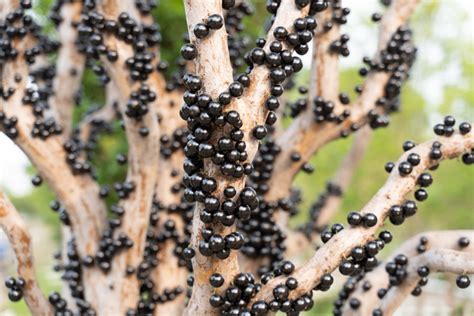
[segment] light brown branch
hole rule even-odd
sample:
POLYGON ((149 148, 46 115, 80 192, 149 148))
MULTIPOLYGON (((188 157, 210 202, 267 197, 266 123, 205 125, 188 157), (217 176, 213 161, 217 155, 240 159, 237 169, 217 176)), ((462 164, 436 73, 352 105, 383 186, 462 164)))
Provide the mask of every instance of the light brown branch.
MULTIPOLYGON (((463 248, 459 246, 458 242, 461 237, 467 237, 474 240, 474 230, 454 230, 452 231, 436 231, 420 233, 407 240, 384 261, 388 262, 393 261, 398 254, 403 254, 410 258, 416 257, 418 254, 417 247, 420 243, 420 238, 424 238, 428 241, 424 246, 426 250, 443 249, 450 249, 458 251, 468 252, 472 253, 474 250, 474 244, 470 243, 467 247, 463 248)), ((358 283, 355 290, 348 299, 348 301, 353 298, 358 299, 361 304, 359 308, 355 310, 351 308, 346 304, 343 311, 344 315, 362 316, 370 314, 376 305, 377 306, 380 300, 377 295, 377 291, 382 288, 387 289, 389 285, 389 280, 387 272, 385 270, 385 264, 381 264, 372 271, 367 273, 363 279, 358 283), (371 286, 369 290, 363 290, 363 284, 367 282, 371 286)))
MULTIPOLYGON (((340 164, 336 173, 330 182, 340 188, 341 192, 345 192, 351 182, 354 173, 363 158, 372 135, 372 131, 368 126, 364 126, 359 132, 355 134, 352 146, 340 164)), ((313 249, 312 245, 319 235, 315 231, 309 238, 302 232, 293 230, 288 232, 287 244, 292 246, 287 249, 286 255, 291 258, 291 257, 299 255, 307 249, 313 249)), ((339 210, 343 200, 343 196, 335 195, 329 195, 324 205, 321 209, 314 225, 316 227, 323 227, 328 224, 338 210, 339 210)))
MULTIPOLYGON (((340 27, 339 23, 333 23, 332 28, 328 31, 324 29, 324 24, 331 21, 334 11, 330 5, 327 9, 316 15, 318 19, 318 29, 313 40, 313 51, 310 76, 308 107, 305 114, 309 115, 312 111, 311 105, 314 99, 319 96, 326 100, 330 100, 341 106, 338 102, 339 84, 339 55, 330 51, 331 44, 336 40, 338 40, 340 35, 340 27)), ((337 113, 341 112, 336 110, 337 113)))
MULTIPOLYGON (((311 156, 329 142, 339 138, 342 131, 349 131, 352 124, 360 127, 367 123, 367 114, 370 109, 375 108, 376 100, 384 95, 384 88, 390 75, 384 72, 374 72, 369 74, 364 86, 362 94, 351 107, 351 116, 341 124, 329 123, 315 123, 312 115, 301 115, 295 119, 278 141, 278 145, 282 148, 282 152, 275 158, 274 170, 285 170, 274 174, 268 184, 270 188, 266 196, 271 200, 277 200, 287 196, 294 178, 299 171, 303 163, 307 162, 311 156), (291 160, 292 152, 298 152, 302 159, 296 163, 291 160)), ((406 23, 417 4, 417 0, 397 0, 392 2, 390 8, 383 17, 378 44, 379 50, 386 46, 390 38, 398 28, 406 23)), ((332 91, 334 83, 328 85, 328 91, 332 91)), ((334 97, 334 92, 328 92, 328 96, 334 97)), ((326 92, 321 91, 320 95, 325 96, 326 92)), ((336 98, 329 101, 337 102, 336 98)), ((324 91, 326 86, 322 86, 324 91)))
MULTIPOLYGON (((356 246, 363 245, 372 239, 377 229, 382 226, 391 206, 402 202, 407 194, 415 187, 418 176, 425 170, 440 161, 432 161, 429 157, 432 141, 428 141, 415 147, 404 154, 399 160, 396 165, 406 160, 409 153, 417 153, 421 158, 420 164, 414 167, 409 176, 400 176, 396 169, 392 172, 384 185, 362 210, 360 214, 373 213, 378 219, 377 224, 371 228, 359 227, 353 227, 346 229, 335 235, 325 244, 319 248, 310 260, 291 275, 296 278, 299 284, 298 288, 289 294, 292 299, 312 290, 318 283, 322 275, 335 270, 343 259, 350 255, 350 251, 356 246)), ((448 138, 439 138, 434 140, 441 142, 443 157, 440 159, 453 159, 471 150, 474 146, 474 133, 471 132, 465 135, 456 134, 448 138)), ((262 300, 269 301, 273 298, 272 290, 275 286, 283 282, 283 278, 279 277, 272 280, 262 288, 253 301, 262 300)))
POLYGON ((61 43, 58 53, 58 57, 56 63, 56 74, 54 79, 53 88, 54 94, 51 98, 50 102, 52 106, 57 113, 59 118, 59 122, 63 129, 63 133, 68 136, 70 135, 72 126, 72 117, 75 106, 75 101, 76 95, 80 88, 85 62, 85 56, 78 51, 75 41, 77 37, 77 31, 73 24, 79 22, 82 6, 81 1, 64 2, 60 10, 60 14, 63 19, 58 29, 59 39, 61 43))
POLYGON ((457 274, 474 274, 474 253, 465 253, 458 251, 446 249, 433 249, 414 258, 410 258, 408 263, 407 272, 408 276, 400 285, 390 289, 382 300, 380 307, 384 315, 391 316, 413 290, 421 278, 417 273, 417 269, 422 266, 427 266, 431 272, 447 272, 457 274))
MULTIPOLYGON (((176 244, 175 240, 167 240, 163 245, 158 254, 159 266, 153 270, 150 276, 156 286, 158 293, 162 293, 166 289, 173 289, 180 285, 184 290, 187 287, 186 282, 188 272, 186 267, 182 267, 178 265, 178 259, 174 252, 176 244)), ((159 170, 162 170, 158 179, 155 194, 157 200, 166 207, 179 204, 181 200, 182 192, 177 193, 173 192, 173 186, 181 184, 183 174, 184 152, 180 149, 167 158, 160 154, 159 170)), ((164 92, 163 96, 158 101, 157 111, 160 118, 160 128, 161 134, 171 137, 176 129, 185 127, 185 121, 179 117, 179 111, 182 100, 182 96, 181 91, 174 90, 169 92, 164 92)), ((183 293, 177 296, 174 300, 159 304, 155 308, 154 315, 181 315, 185 307, 186 290, 183 293)), ((160 215, 159 224, 163 224, 168 220, 174 221, 177 229, 181 236, 184 236, 185 223, 179 213, 170 213, 163 211, 160 215)), ((164 227, 158 227, 157 232, 163 231, 164 227)))
POLYGON ((38 284, 35 272, 33 258, 33 252, 31 242, 31 237, 21 216, 4 193, 0 191, 0 226, 4 231, 12 247, 17 259, 17 271, 19 276, 25 280, 25 286, 23 290, 24 299, 31 313, 35 315, 42 316, 53 315, 52 309, 48 301, 44 296, 38 284))
MULTIPOLYGON (((197 47, 198 55, 195 61, 197 75, 201 78, 203 85, 202 92, 207 94, 216 99, 220 93, 225 91, 232 80, 232 68, 230 62, 227 44, 227 35, 224 28, 213 31, 206 39, 197 40, 193 33, 194 25, 201 22, 211 14, 218 14, 223 16, 222 3, 218 0, 205 1, 201 0, 186 0, 185 5, 188 28, 191 41, 197 47)), ((252 161, 257 151, 258 141, 253 137, 251 132, 256 125, 263 124, 267 111, 264 104, 270 93, 269 69, 264 66, 258 66, 250 74, 250 85, 245 91, 243 96, 234 100, 225 109, 238 111, 243 124, 244 140, 247 146, 248 161, 252 161)), ((224 289, 239 271, 238 257, 236 252, 232 251, 229 257, 224 260, 203 257, 198 251, 193 260, 193 267, 195 278, 192 296, 185 311, 185 315, 217 315, 218 310, 211 307, 208 301, 214 290, 209 284, 209 278, 212 273, 221 273, 225 280, 224 289)), ((295 19, 308 13, 309 5, 303 10, 298 10, 292 0, 283 0, 280 4, 279 11, 272 27, 268 33, 266 51, 273 38, 273 30, 278 26, 290 27, 295 19)), ((205 162, 206 175, 217 179, 218 187, 216 193, 219 198, 226 186, 231 185, 239 192, 245 186, 245 177, 238 179, 224 179, 219 170, 212 162, 205 162)), ((202 237, 200 232, 206 226, 200 221, 199 214, 204 206, 198 203, 194 214, 192 236, 191 242, 194 249, 198 249, 199 242, 202 237)), ((218 227, 216 232, 224 236, 236 230, 234 225, 230 227, 218 227)))
MULTIPOLYGON (((120 205, 125 211, 119 231, 124 232, 133 242, 133 246, 129 249, 118 254, 113 264, 109 279, 114 281, 120 303, 116 309, 117 313, 123 314, 130 308, 136 308, 139 297, 139 284, 136 276, 123 278, 126 267, 137 267, 142 260, 153 197, 158 176, 159 148, 159 139, 160 135, 158 121, 154 111, 150 111, 138 121, 125 115, 127 104, 132 92, 139 89, 140 83, 132 81, 125 66, 126 60, 133 56, 133 50, 131 46, 117 39, 112 35, 107 35, 104 40, 108 48, 115 50, 118 54, 118 60, 112 63, 104 57, 101 58, 107 73, 120 92, 117 98, 119 107, 125 126, 128 148, 128 164, 127 181, 133 183, 135 187, 128 198, 121 201, 120 205), (141 136, 139 131, 142 126, 148 128, 149 134, 145 137, 141 136)), ((139 15, 133 2, 106 0, 99 5, 99 10, 106 18, 116 20, 121 12, 125 12, 139 22, 139 15)), ((156 94, 156 71, 145 82, 156 94)), ((150 110, 155 108, 156 100, 148 104, 150 110)), ((157 99, 161 97, 157 93, 157 99)))
MULTIPOLYGON (((79 252, 82 256, 94 253, 99 234, 105 221, 105 205, 99 197, 99 187, 89 176, 79 175, 74 176, 66 162, 66 154, 62 145, 62 138, 54 135, 44 140, 30 136, 34 121, 32 110, 22 104, 23 93, 27 87, 28 71, 27 63, 20 57, 3 65, 1 81, 4 89, 15 88, 15 92, 7 100, 0 98, 0 110, 4 111, 7 117, 18 117, 17 129, 19 135, 13 140, 26 154, 55 193, 68 211, 76 239, 79 252), (14 79, 16 73, 22 77, 17 83, 14 79), (55 157, 54 162, 50 157, 55 157)), ((21 40, 16 40, 13 44, 21 57, 29 43, 29 37, 21 40)))
MULTIPOLYGON (((193 32, 193 27, 214 13, 224 17, 221 0, 185 0, 185 6, 186 18, 191 42, 195 44, 199 55, 195 60, 195 71, 202 81, 202 91, 216 100, 221 92, 226 91, 232 80, 232 68, 229 55, 225 27, 214 31, 204 39, 197 39, 193 32)), ((222 273, 227 283, 231 280, 232 276, 238 273, 239 269, 236 252, 234 250, 227 259, 208 258, 196 251, 196 255, 193 259, 193 267, 195 279, 191 298, 185 310, 183 315, 217 315, 217 310, 211 307, 208 301, 214 289, 209 284, 209 276, 213 273, 222 273)), ((197 250, 201 237, 201 230, 205 228, 205 224, 200 219, 199 215, 204 205, 198 203, 195 208, 191 241, 193 248, 197 250)), ((218 185, 217 193, 222 195, 223 190, 230 182, 220 174, 219 169, 210 162, 206 162, 204 169, 207 175, 216 178, 218 185)), ((234 231, 236 227, 219 227, 218 232, 224 236, 234 231)), ((237 184, 236 189, 241 190, 244 183, 241 179, 237 184)), ((248 120, 244 112, 239 112, 243 122, 248 120)))
MULTIPOLYGON (((345 192, 351 182, 353 175, 363 158, 372 135, 372 131, 369 126, 364 126, 359 132, 354 135, 353 145, 341 163, 336 173, 330 182, 338 186, 342 192, 345 192)), ((323 226, 329 223, 330 220, 340 207, 342 200, 341 196, 330 196, 326 202, 325 206, 322 209, 316 223, 317 226, 323 226)))

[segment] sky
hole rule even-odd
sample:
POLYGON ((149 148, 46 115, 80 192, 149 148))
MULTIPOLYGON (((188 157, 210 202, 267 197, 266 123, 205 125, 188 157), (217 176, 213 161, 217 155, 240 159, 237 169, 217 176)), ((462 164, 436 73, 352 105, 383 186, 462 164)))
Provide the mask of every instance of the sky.
MULTIPOLYGON (((372 12, 383 12, 378 0, 359 0, 351 3, 358 5, 350 5, 351 13, 348 18, 348 24, 343 27, 342 32, 348 31, 350 35, 349 47, 351 52, 349 57, 341 59, 341 67, 353 67, 361 64, 362 57, 366 55, 372 56, 376 46, 376 31, 376 25, 368 22, 372 12), (358 30, 351 32, 347 30, 358 30)), ((470 0, 441 0, 442 9, 433 22, 434 32, 438 39, 449 38, 463 38, 473 45, 474 15, 474 2, 470 0), (458 18, 459 11, 467 15, 467 19, 461 22, 458 18), (453 7, 459 9, 453 11, 453 7)), ((30 161, 15 144, 4 135, 0 133, 0 187, 10 193, 18 196, 28 194, 32 188, 30 177, 26 171, 30 161)), ((442 98, 443 87, 448 84, 463 84, 460 79, 461 67, 455 60, 444 66, 443 71, 427 77, 421 68, 422 66, 416 64, 412 73, 412 83, 415 87, 428 102, 428 106, 436 106, 438 100, 442 98)), ((417 40, 416 44, 419 48, 420 55, 428 65, 435 65, 443 59, 443 50, 436 39, 423 38, 417 40)), ((311 51, 303 57, 305 67, 309 67, 311 51)), ((430 120, 434 122, 441 118, 434 110, 430 120)), ((423 0, 422 3, 426 3, 433 0, 423 0)), ((459 103, 459 107, 466 106, 459 103)), ((342 3, 350 3, 346 1, 342 3)))

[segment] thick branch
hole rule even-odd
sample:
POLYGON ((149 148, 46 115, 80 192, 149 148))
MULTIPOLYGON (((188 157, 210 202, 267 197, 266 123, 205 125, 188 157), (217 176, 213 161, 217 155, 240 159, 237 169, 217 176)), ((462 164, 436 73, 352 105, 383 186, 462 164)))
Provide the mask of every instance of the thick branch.
POLYGON ((34 269, 33 254, 30 235, 23 220, 20 215, 4 193, 0 191, 0 226, 4 231, 13 249, 17 259, 17 271, 19 276, 25 280, 25 287, 23 288, 24 298, 27 305, 32 314, 42 316, 53 315, 52 309, 48 301, 42 293, 37 281, 34 269))
MULTIPOLYGON (((196 39, 193 30, 195 25, 203 21, 213 13, 224 17, 221 0, 185 0, 185 7, 188 30, 191 42, 196 46, 198 53, 195 63, 195 71, 202 81, 202 91, 216 100, 220 93, 227 90, 229 85, 232 81, 232 70, 227 43, 227 35, 224 27, 214 31, 204 39, 196 39)), ((185 311, 185 315, 217 315, 217 310, 211 307, 208 301, 213 290, 209 283, 209 276, 213 273, 221 273, 228 283, 234 275, 240 271, 235 250, 226 260, 220 260, 216 258, 208 258, 197 252, 193 262, 193 269, 195 277, 192 296, 185 311)), ((194 249, 198 249, 199 242, 202 237, 201 230, 205 228, 205 224, 200 220, 200 212, 204 206, 199 203, 196 207, 194 215, 191 243, 194 249)), ((223 190, 230 182, 220 174, 220 169, 208 161, 204 169, 208 175, 216 178, 218 184, 217 195, 222 194, 223 190)), ((218 232, 224 236, 234 231, 235 227, 218 228, 218 232)), ((244 112, 239 112, 244 123, 248 120, 244 112)), ((236 190, 242 189, 243 181, 238 181, 236 190)))
POLYGON ((407 270, 407 278, 398 286, 391 288, 382 300, 380 307, 384 315, 391 316, 394 312, 402 303, 405 299, 414 289, 421 278, 417 273, 417 269, 422 266, 425 266, 429 268, 431 272, 447 272, 457 274, 474 274, 474 253, 464 253, 459 251, 444 249, 435 249, 427 252, 414 258, 409 259, 407 270))
MULTIPOLYGON (((210 14, 218 14, 223 16, 222 3, 218 0, 206 1, 202 0, 198 1, 186 0, 185 5, 188 28, 191 41, 197 47, 198 55, 195 61, 197 75, 201 78, 203 86, 202 91, 216 100, 220 93, 226 91, 232 80, 232 72, 227 45, 227 35, 224 28, 214 31, 204 39, 197 40, 192 30, 196 24, 203 22, 210 14)), ((265 65, 254 68, 250 75, 250 85, 245 91, 242 97, 235 99, 225 109, 239 112, 243 125, 241 129, 244 133, 248 161, 252 161, 257 151, 258 142, 251 133, 255 126, 263 124, 267 112, 264 103, 270 94, 270 85, 269 70, 265 65)), ((237 253, 233 250, 227 259, 206 258, 197 252, 193 260, 193 268, 195 275, 192 297, 184 314, 189 315, 193 314, 202 315, 216 315, 218 310, 211 307, 208 301, 214 290, 209 284, 209 278, 212 273, 218 273, 222 274, 226 282, 222 288, 225 288, 239 271, 237 253)), ((293 0, 285 0, 280 3, 279 12, 268 34, 266 51, 273 39, 273 30, 278 26, 290 27, 295 19, 308 13, 309 5, 303 10, 298 10, 293 0)), ((206 176, 212 177, 217 180, 218 186, 215 194, 220 198, 225 187, 232 185, 239 192, 245 186, 245 177, 237 179, 227 179, 222 176, 219 168, 209 161, 205 163, 206 176)), ((191 242, 194 249, 198 249, 199 242, 202 237, 200 232, 205 226, 198 216, 204 205, 198 204, 194 214, 192 236, 191 242)), ((228 227, 218 227, 216 232, 224 236, 235 230, 235 225, 228 227)))
POLYGON ((334 23, 330 30, 324 30, 324 24, 331 21, 334 11, 331 6, 317 15, 319 27, 314 39, 313 40, 313 52, 310 76, 309 92, 308 107, 305 113, 309 115, 312 111, 311 105, 314 99, 319 96, 326 100, 331 100, 335 103, 338 99, 339 87, 339 54, 330 51, 331 44, 339 38, 340 34, 340 27, 339 23, 334 23))
MULTIPOLYGON (((184 154, 181 148, 168 157, 160 155, 159 167, 160 173, 155 192, 156 199, 166 208, 173 205, 178 205, 181 201, 182 192, 175 192, 174 187, 181 184, 183 175, 183 170, 184 154)), ((159 294, 168 289, 173 289, 179 286, 185 289, 188 272, 186 267, 179 266, 178 262, 178 258, 174 252, 176 245, 176 240, 167 240, 160 249, 158 256, 159 266, 152 271, 151 277, 159 294)), ((182 96, 181 91, 174 90, 169 92, 165 92, 162 97, 158 101, 158 106, 157 111, 160 118, 160 130, 162 135, 172 138, 176 129, 185 128, 185 122, 179 116, 179 111, 182 100, 182 96)), ((175 299, 156 306, 154 315, 181 315, 185 307, 186 290, 175 298, 175 299)), ((156 229, 158 233, 164 229, 162 226, 168 219, 174 221, 177 230, 182 237, 184 233, 185 224, 181 215, 179 212, 170 212, 164 211, 160 213, 160 217, 158 223, 162 225, 156 229)))
MULTIPOLYGON (((292 275, 297 279, 299 284, 298 288, 289 294, 292 299, 312 290, 318 283, 322 275, 330 272, 337 268, 341 261, 348 256, 353 248, 365 244, 372 239, 377 229, 382 226, 391 206, 402 202, 407 194, 412 191, 416 184, 418 176, 425 170, 439 162, 439 160, 434 161, 429 158, 432 140, 419 145, 405 153, 399 160, 397 165, 406 160, 409 153, 417 153, 421 158, 420 164, 414 167, 412 172, 407 176, 401 176, 395 168, 384 185, 362 210, 360 214, 373 213, 378 219, 377 224, 371 228, 359 227, 353 227, 346 229, 335 235, 325 244, 317 250, 312 258, 292 275)), ((457 134, 447 138, 439 138, 435 140, 441 143, 443 155, 441 159, 452 159, 470 151, 474 146, 474 133, 470 132, 464 136, 457 134)), ((269 301, 273 298, 272 290, 275 286, 283 282, 283 278, 279 277, 266 284, 253 300, 262 300, 269 301)))
MULTIPOLYGON (((140 87, 139 83, 132 80, 125 66, 126 60, 134 55, 132 47, 126 43, 117 39, 112 34, 105 37, 107 47, 117 52, 118 58, 114 63, 102 56, 102 61, 108 74, 119 91, 117 98, 119 107, 125 126, 128 148, 128 163, 127 182, 132 183, 134 187, 128 198, 121 201, 120 205, 125 211, 119 231, 124 232, 133 242, 133 247, 119 254, 112 267, 112 279, 116 280, 116 286, 119 290, 121 303, 120 308, 122 314, 131 308, 135 308, 139 298, 139 290, 138 281, 135 276, 123 278, 126 267, 137 267, 142 260, 151 209, 158 173, 159 149, 159 129, 157 117, 152 110, 137 120, 126 115, 127 103, 133 91, 137 91, 140 87), (148 128, 148 136, 140 136, 140 128, 148 128)), ((134 3, 125 1, 110 1, 103 1, 100 10, 106 18, 116 20, 120 13, 126 12, 138 22, 140 21, 134 3)), ((153 72, 145 82, 156 95, 157 72, 153 72)), ((156 109, 155 100, 148 104, 149 109, 156 109)), ((161 98, 158 94, 156 98, 161 98)))
POLYGON ((56 63, 56 73, 53 86, 54 94, 50 101, 58 115, 60 124, 63 128, 65 135, 69 136, 72 128, 72 117, 75 106, 76 95, 80 88, 85 62, 85 56, 79 52, 76 46, 77 31, 74 26, 80 19, 82 4, 80 1, 64 2, 61 7, 60 13, 63 20, 59 26, 58 30, 59 38, 61 45, 56 63))
MULTIPOLYGON (((437 249, 450 249, 458 251, 470 252, 474 252, 474 244, 470 243, 467 247, 461 248, 458 242, 460 238, 467 237, 474 240, 474 231, 470 230, 455 230, 451 231, 437 231, 421 233, 407 240, 384 261, 388 262, 393 261, 398 254, 403 254, 409 258, 415 257, 419 254, 418 247, 422 238, 427 241, 424 245, 425 251, 437 249)), ((380 299, 377 295, 377 291, 382 288, 387 289, 389 285, 389 276, 385 270, 385 264, 380 264, 377 268, 366 274, 364 278, 358 283, 356 288, 347 301, 353 298, 357 299, 361 304, 359 308, 355 310, 350 308, 346 303, 344 310, 344 315, 362 316, 370 314, 373 308, 378 304, 380 299), (370 284, 370 289, 364 291, 363 284, 370 284)))
POLYGON ((3 65, 1 76, 3 89, 14 88, 14 92, 8 99, 0 98, 0 110, 4 112, 8 118, 15 117, 19 120, 15 126, 18 134, 13 140, 27 155, 38 170, 43 179, 47 182, 66 208, 71 221, 79 252, 82 256, 94 253, 99 234, 105 221, 105 205, 99 197, 99 187, 89 176, 79 175, 74 175, 66 162, 66 154, 63 148, 61 137, 53 135, 44 140, 38 137, 33 137, 31 133, 34 122, 34 117, 32 111, 29 107, 22 104, 23 95, 27 87, 28 73, 27 63, 23 59, 23 54, 28 44, 28 37, 14 42, 14 46, 19 52, 19 57, 3 65), (15 74, 19 75, 20 80, 15 81, 15 74), (54 162, 50 157, 55 157, 54 162))

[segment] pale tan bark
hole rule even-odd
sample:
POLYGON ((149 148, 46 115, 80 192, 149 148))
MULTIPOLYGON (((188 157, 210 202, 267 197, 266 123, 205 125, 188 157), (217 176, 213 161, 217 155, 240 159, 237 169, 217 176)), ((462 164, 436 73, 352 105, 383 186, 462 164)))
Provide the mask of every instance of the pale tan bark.
MULTIPOLYGON (((211 14, 223 14, 221 1, 186 0, 185 5, 188 28, 191 40, 196 46, 198 50, 198 55, 195 61, 196 73, 201 77, 203 84, 203 92, 214 98, 227 89, 232 80, 232 72, 227 45, 227 36, 224 28, 212 31, 210 35, 204 39, 199 40, 194 37, 193 30, 195 24, 201 22, 211 14)), ((243 96, 234 100, 226 109, 235 110, 239 113, 243 123, 244 139, 247 145, 248 161, 252 161, 257 151, 258 142, 252 135, 252 131, 255 126, 264 123, 267 111, 264 106, 264 102, 270 94, 269 70, 264 66, 258 66, 250 74, 251 84, 245 91, 243 96)), ((218 310, 211 307, 208 301, 214 290, 209 284, 208 280, 212 273, 220 273, 224 276, 225 284, 222 288, 226 287, 236 274, 240 272, 237 253, 233 251, 228 259, 222 260, 204 257, 198 251, 193 261, 193 267, 195 278, 192 296, 185 311, 185 315, 218 315, 218 310)), ((295 19, 308 13, 309 7, 299 11, 292 0, 284 0, 280 3, 279 12, 271 28, 268 32, 266 50, 273 39, 273 29, 279 26, 290 27, 295 19)), ((219 169, 208 161, 205 165, 206 174, 218 180, 217 193, 221 194, 226 186, 231 185, 239 191, 245 186, 245 177, 238 179, 223 179, 219 169)), ((193 249, 197 249, 201 236, 200 232, 205 226, 198 217, 203 205, 197 204, 193 221, 192 240, 193 249)), ((230 227, 212 227, 222 235, 226 235, 235 230, 235 226, 230 227)))
POLYGON ((26 284, 23 290, 23 297, 29 309, 34 315, 43 316, 47 316, 53 314, 52 309, 48 301, 44 296, 39 287, 34 267, 32 244, 31 237, 23 220, 18 212, 4 193, 0 191, 0 227, 5 233, 14 251, 17 261, 17 268, 18 276, 24 279, 26 284))
MULTIPOLYGON (((292 276, 298 280, 299 287, 290 293, 290 297, 294 298, 308 292, 317 285, 322 275, 330 272, 337 268, 341 261, 349 255, 353 247, 363 245, 373 239, 376 232, 383 224, 387 216, 390 207, 403 201, 406 195, 415 187, 418 176, 424 171, 440 161, 432 161, 429 157, 432 141, 428 141, 407 152, 398 160, 397 165, 406 159, 409 154, 416 152, 421 157, 421 161, 407 177, 400 176, 397 170, 393 171, 384 185, 365 206, 360 214, 372 213, 378 217, 377 225, 369 228, 361 227, 353 227, 346 229, 335 235, 325 244, 318 249, 310 260, 294 272, 292 276)), ((470 151, 474 144, 474 133, 463 135, 457 134, 450 137, 436 138, 442 145, 443 159, 452 159, 470 151)), ((278 277, 263 286, 261 290, 252 301, 263 300, 269 301, 272 297, 272 289, 284 279, 278 277)))
MULTIPOLYGON (((278 140, 277 144, 281 147, 282 151, 275 160, 274 169, 282 171, 274 174, 269 182, 270 189, 266 195, 269 200, 277 200, 287 196, 294 178, 299 171, 303 163, 307 162, 311 156, 328 143, 339 138, 342 131, 349 131, 352 124, 360 127, 367 123, 367 114, 370 109, 374 109, 377 99, 383 96, 385 86, 389 78, 389 73, 374 72, 369 74, 364 84, 363 92, 355 102, 350 106, 351 116, 341 124, 327 123, 315 123, 312 115, 301 115, 295 119, 278 140), (297 162, 290 161, 292 152, 298 152, 301 156, 301 160, 297 162)), ((397 0, 392 2, 389 10, 385 13, 380 27, 378 47, 378 52, 384 48, 397 28, 405 24, 416 7, 418 0, 397 0)), ((338 76, 334 75, 329 71, 324 71, 332 80, 327 79, 320 86, 322 90, 317 95, 334 97, 338 92, 338 76)), ((325 64, 318 66, 326 68, 325 64)), ((335 98, 330 101, 337 102, 335 98)), ((328 66, 333 64, 329 62, 328 66)))
POLYGON ((400 285, 390 289, 380 303, 380 308, 384 314, 382 315, 390 316, 398 309, 405 299, 414 289, 421 278, 417 275, 417 269, 422 266, 426 266, 430 269, 431 273, 438 272, 445 272, 457 274, 474 274, 474 253, 468 253, 447 249, 434 249, 409 260, 407 271, 408 276, 400 285))
MULTIPOLYGON (((421 233, 414 236, 405 241, 401 246, 391 253, 389 257, 385 260, 386 262, 393 261, 396 256, 400 254, 406 255, 410 260, 418 255, 417 247, 420 243, 420 238, 424 237, 429 242, 425 245, 426 251, 438 249, 449 249, 471 253, 474 251, 474 244, 470 243, 468 247, 460 248, 458 242, 461 237, 467 237, 474 240, 474 230, 449 230, 447 231, 434 231, 421 233)), ((358 283, 355 290, 351 295, 348 301, 353 298, 358 299, 361 303, 360 307, 355 310, 346 305, 343 311, 344 315, 353 316, 361 316, 370 314, 375 307, 379 304, 380 300, 377 295, 377 291, 382 288, 387 289, 389 285, 389 280, 387 272, 385 270, 385 264, 382 263, 372 271, 366 274, 364 278, 358 283), (365 291, 361 286, 366 282, 370 283, 371 288, 365 291)))
POLYGON ((75 98, 81 86, 82 76, 85 65, 85 56, 78 51, 75 41, 77 37, 77 31, 73 24, 79 22, 82 5, 81 1, 63 2, 60 13, 63 20, 59 26, 58 31, 61 46, 58 52, 58 57, 56 63, 56 74, 53 85, 54 94, 51 98, 50 102, 54 105, 54 110, 58 113, 59 122, 63 129, 63 133, 68 136, 70 135, 73 123, 72 118, 75 106, 75 98))

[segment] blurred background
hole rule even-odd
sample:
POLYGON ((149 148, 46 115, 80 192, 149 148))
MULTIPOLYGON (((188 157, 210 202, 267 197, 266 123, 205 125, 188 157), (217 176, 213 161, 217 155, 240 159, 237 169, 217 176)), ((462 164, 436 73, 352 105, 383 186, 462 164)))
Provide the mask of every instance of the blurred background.
MULTIPOLYGON (((419 143, 433 136, 432 126, 448 114, 454 115, 458 121, 466 120, 472 122, 474 117, 474 57, 473 35, 474 25, 474 2, 462 0, 446 0, 440 1, 422 0, 411 22, 418 50, 418 57, 409 80, 403 89, 401 112, 393 114, 389 127, 377 130, 344 198, 342 208, 333 222, 344 220, 348 211, 360 209, 384 182, 387 176, 383 167, 386 161, 395 161, 402 152, 402 143, 409 139, 419 143)), ((52 256, 59 246, 59 221, 56 214, 49 209, 49 202, 55 198, 46 185, 34 189, 29 179, 37 173, 22 153, 5 135, 0 135, 0 187, 7 192, 26 220, 34 237, 37 272, 43 290, 47 293, 60 287, 60 276, 51 269, 54 264, 52 256)), ((474 171, 458 161, 447 161, 434 174, 434 185, 428 189, 430 198, 420 204, 417 216, 410 218, 405 225, 390 229, 394 235, 394 241, 382 252, 382 257, 404 240, 418 232, 440 229, 472 229, 474 225, 474 194, 473 187, 474 171)), ((366 0, 357 2, 342 1, 352 9, 347 24, 342 27, 342 32, 350 35, 349 47, 351 52, 349 57, 341 59, 341 91, 349 93, 355 99, 354 86, 363 82, 358 72, 363 56, 372 56, 376 47, 377 25, 369 19, 374 12, 383 12, 383 7, 378 0, 366 0)), ((473 287, 463 291, 457 290, 453 280, 448 278, 430 280, 420 299, 406 301, 398 315, 474 315, 474 292, 473 287)), ((292 220, 295 226, 305 221, 311 203, 315 201, 351 145, 352 138, 335 141, 327 146, 311 159, 317 171, 310 175, 302 174, 297 177, 296 185, 301 188, 304 198, 300 214, 292 220)), ((186 27, 182 0, 162 0, 154 14, 161 27, 163 37, 162 58, 172 64, 178 55, 182 40, 176 34, 185 33, 186 27)), ((119 152, 126 152, 125 138, 105 135, 100 138, 100 146, 93 162, 106 167, 99 169, 99 181, 122 178, 125 171, 115 164, 106 164, 119 152)), ((102 106, 103 93, 98 80, 89 70, 85 72, 83 97, 75 115, 77 121, 90 105, 102 106)), ((253 39, 264 34, 261 23, 268 18, 263 0, 254 0, 255 14, 245 19, 246 33, 253 39)), ((4 236, 0 231, 0 280, 14 273, 14 259, 4 236)), ((24 303, 11 304, 7 302, 5 289, 0 285, 0 315, 29 315, 24 303)), ((47 16, 52 0, 36 0, 34 14, 52 36, 57 36, 47 16)), ((316 301, 316 307, 307 315, 331 315, 331 302, 338 292, 332 291, 316 301)), ((310 52, 304 57, 305 69, 297 79, 298 84, 307 85, 310 52)))

